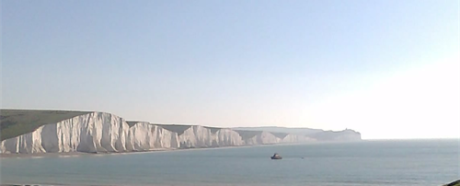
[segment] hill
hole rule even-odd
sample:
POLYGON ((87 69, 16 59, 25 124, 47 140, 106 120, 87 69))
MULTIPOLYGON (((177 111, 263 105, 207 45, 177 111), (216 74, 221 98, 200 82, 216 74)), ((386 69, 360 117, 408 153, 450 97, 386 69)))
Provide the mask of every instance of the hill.
POLYGON ((41 110, 10 110, 2 109, 0 112, 0 141, 23 134, 28 133, 33 131, 39 127, 46 124, 56 123, 60 121, 89 113, 90 112, 72 111, 63 111, 41 110))
POLYGON ((348 141, 361 140, 361 134, 358 132, 350 129, 346 129, 341 131, 327 131, 319 129, 303 128, 289 128, 285 127, 265 126, 260 127, 239 127, 233 128, 233 130, 256 131, 265 131, 275 133, 287 133, 291 134, 302 135, 315 139, 319 141, 348 141))

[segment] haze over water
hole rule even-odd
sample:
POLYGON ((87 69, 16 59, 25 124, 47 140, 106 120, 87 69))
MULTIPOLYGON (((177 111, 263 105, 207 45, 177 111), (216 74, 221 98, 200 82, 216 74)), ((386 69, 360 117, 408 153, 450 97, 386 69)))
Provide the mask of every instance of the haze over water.
MULTIPOLYGON (((363 139, 413 139, 460 138, 460 0, 328 0, 252 1, 242 0, 214 1, 210 0, 176 1, 124 0, 70 1, 49 0, 43 1, 1 0, 1 93, 0 106, 4 109, 30 109, 96 111, 111 113, 131 121, 143 121, 166 124, 190 124, 225 128, 240 127, 275 126, 339 130, 348 128, 361 132, 363 139)), ((300 186, 430 186, 441 185, 460 178, 459 140, 392 140, 276 146, 193 150, 168 152, 66 156, 50 156, 17 158, 9 157, 0 159, 1 183, 25 183, 87 185, 126 185, 223 186, 232 185, 255 186, 277 185, 300 186), (278 162, 268 159, 275 151, 285 158, 278 162)))
POLYGON ((242 185, 247 186, 278 185, 303 186, 361 186, 435 186, 444 184, 460 177, 459 160, 459 140, 392 140, 390 141, 368 141, 344 143, 325 143, 294 145, 286 145, 194 150, 163 152, 106 155, 55 156, 16 158, 1 158, 1 183, 23 183, 94 185, 162 185, 193 186, 197 185, 212 186, 242 185), (269 158, 275 151, 283 156, 283 160, 273 160, 269 158))
POLYGON ((244 0, 224 1, 201 0, 195 1, 149 1, 145 0, 123 1, 102 0, 94 1, 62 1, 54 0, 40 1, 2 0, 2 108, 98 111, 107 112, 132 120, 157 123, 192 124, 222 127, 276 126, 317 128, 328 130, 341 130, 348 128, 360 131, 365 139, 412 138, 460 138, 460 73, 459 0, 453 0, 332 0, 248 1, 244 0))

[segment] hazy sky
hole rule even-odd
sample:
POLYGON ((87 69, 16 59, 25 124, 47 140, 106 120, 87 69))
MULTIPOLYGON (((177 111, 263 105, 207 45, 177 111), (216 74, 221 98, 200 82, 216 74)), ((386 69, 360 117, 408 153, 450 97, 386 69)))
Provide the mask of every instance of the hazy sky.
POLYGON ((6 0, 1 2, 2 24, 2 83, 1 100, 2 108, 28 109, 88 110, 109 112, 131 120, 140 120, 158 123, 181 123, 228 127, 239 126, 271 126, 306 127, 336 130, 350 128, 360 131, 364 138, 429 138, 460 137, 460 73, 459 0, 309 0, 289 1, 242 0, 220 1, 102 1, 38 1, 6 0))

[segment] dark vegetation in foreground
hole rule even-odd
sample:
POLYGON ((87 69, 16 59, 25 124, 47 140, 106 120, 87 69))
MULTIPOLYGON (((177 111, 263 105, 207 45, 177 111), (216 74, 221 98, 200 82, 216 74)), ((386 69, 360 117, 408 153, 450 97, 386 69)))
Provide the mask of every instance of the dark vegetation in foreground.
POLYGON ((448 184, 442 186, 460 186, 460 180, 458 180, 453 182, 452 182, 448 184))

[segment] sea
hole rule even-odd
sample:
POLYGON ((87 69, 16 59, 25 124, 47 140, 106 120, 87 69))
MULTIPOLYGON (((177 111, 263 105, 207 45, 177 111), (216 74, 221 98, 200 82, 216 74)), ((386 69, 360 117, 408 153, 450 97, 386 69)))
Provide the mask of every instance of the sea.
POLYGON ((141 186, 145 185, 166 186, 273 186, 277 185, 294 186, 439 186, 460 179, 460 168, 459 139, 445 139, 443 140, 365 140, 357 142, 331 143, 317 143, 286 145, 270 145, 246 147, 198 149, 157 152, 92 155, 88 154, 78 155, 55 155, 36 157, 4 157, 0 159, 1 184, 73 185, 112 185, 141 186), (278 160, 269 159, 275 153, 280 154, 284 159, 278 160))

